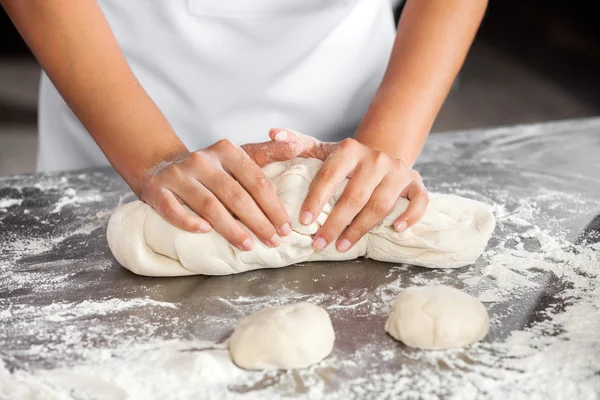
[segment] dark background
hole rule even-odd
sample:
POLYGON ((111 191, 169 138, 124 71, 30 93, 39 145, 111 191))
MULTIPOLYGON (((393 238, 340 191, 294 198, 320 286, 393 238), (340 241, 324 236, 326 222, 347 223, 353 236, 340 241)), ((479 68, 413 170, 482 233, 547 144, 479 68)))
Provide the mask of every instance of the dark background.
MULTIPOLYGON (((596 116, 600 115, 600 1, 594 0, 559 1, 555 0, 495 0, 490 2, 482 26, 453 89, 434 125, 434 132, 596 116)), ((36 134, 36 98, 39 67, 4 12, 0 7, 0 174, 32 172, 35 168, 36 134)))

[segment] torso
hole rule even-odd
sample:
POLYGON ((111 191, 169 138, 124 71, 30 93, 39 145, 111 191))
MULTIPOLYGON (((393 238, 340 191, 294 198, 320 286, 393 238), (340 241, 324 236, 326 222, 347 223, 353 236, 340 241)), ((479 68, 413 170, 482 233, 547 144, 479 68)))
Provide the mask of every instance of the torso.
MULTIPOLYGON (((205 147, 222 138, 227 138, 238 144, 268 140, 267 134, 270 127, 288 127, 325 140, 335 140, 352 133, 366 109, 383 76, 394 38, 393 18, 389 0, 192 0, 149 1, 144 0, 98 0, 135 75, 168 119, 183 142, 191 149, 205 147)), ((37 170, 73 169, 106 164, 106 160, 93 141, 65 104, 47 77, 43 75, 40 96, 40 148, 37 170)))

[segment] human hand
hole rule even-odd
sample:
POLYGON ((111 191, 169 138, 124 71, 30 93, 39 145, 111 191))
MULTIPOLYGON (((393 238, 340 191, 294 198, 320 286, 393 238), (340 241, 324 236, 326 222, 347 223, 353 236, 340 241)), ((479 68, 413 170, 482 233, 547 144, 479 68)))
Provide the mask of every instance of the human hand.
POLYGON ((294 143, 301 142, 303 150, 298 156, 315 158, 325 161, 313 182, 300 211, 300 222, 306 225, 312 224, 344 178, 350 179, 341 197, 333 209, 327 220, 314 236, 313 247, 318 251, 322 250, 337 238, 336 249, 342 252, 348 251, 359 239, 380 222, 393 210, 399 197, 407 198, 410 202, 405 212, 395 220, 394 229, 400 232, 405 230, 420 220, 425 213, 429 200, 427 191, 418 172, 408 167, 402 160, 391 157, 383 152, 374 150, 350 138, 337 143, 326 143, 309 136, 287 129, 271 129, 269 135, 273 141, 294 143))
POLYGON ((155 209, 163 218, 181 229, 192 232, 208 232, 213 228, 234 246, 241 250, 251 250, 254 245, 251 235, 235 220, 235 216, 265 244, 271 247, 277 247, 281 242, 281 236, 287 236, 291 231, 290 218, 269 181, 259 168, 274 161, 283 161, 297 156, 303 147, 296 141, 276 142, 272 141, 258 144, 249 144, 239 147, 226 140, 222 140, 206 148, 193 152, 187 152, 175 155, 157 165, 148 173, 138 192, 140 198, 155 209), (184 205, 188 206, 197 216, 185 209, 184 205))

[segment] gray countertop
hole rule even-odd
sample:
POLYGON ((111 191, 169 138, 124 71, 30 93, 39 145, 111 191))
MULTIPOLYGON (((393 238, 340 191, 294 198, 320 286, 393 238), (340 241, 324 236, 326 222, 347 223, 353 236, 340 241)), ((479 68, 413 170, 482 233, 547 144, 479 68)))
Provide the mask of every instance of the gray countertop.
POLYGON ((361 259, 351 262, 315 263, 222 277, 150 278, 136 276, 120 267, 111 255, 105 239, 106 225, 112 209, 132 198, 126 186, 111 169, 0 178, 0 398, 39 398, 42 393, 50 398, 263 398, 289 396, 320 398, 544 398, 600 398, 600 118, 432 135, 417 166, 430 190, 473 198, 492 205, 499 223, 487 251, 473 266, 452 270, 433 270, 361 259), (328 309, 338 337, 332 355, 321 363, 306 370, 254 372, 239 371, 228 359, 223 343, 239 319, 262 307, 308 300, 328 309), (404 286, 446 283, 481 298, 490 312, 492 328, 485 341, 462 350, 424 351, 407 348, 388 337, 382 328, 395 296, 404 286))

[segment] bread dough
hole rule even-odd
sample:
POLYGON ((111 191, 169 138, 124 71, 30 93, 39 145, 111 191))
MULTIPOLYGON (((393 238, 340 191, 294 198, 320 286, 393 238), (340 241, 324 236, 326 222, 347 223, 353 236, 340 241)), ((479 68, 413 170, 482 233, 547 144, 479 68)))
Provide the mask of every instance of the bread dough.
POLYGON ((300 207, 322 162, 315 159, 296 158, 286 162, 273 163, 263 168, 263 172, 271 182, 291 217, 293 233, 283 238, 282 244, 274 249, 266 246, 252 234, 255 244, 253 251, 241 251, 231 245, 214 230, 207 233, 192 233, 180 230, 171 225, 149 206, 142 202, 136 201, 122 206, 115 211, 109 222, 107 233, 108 244, 114 256, 121 265, 137 274, 149 276, 218 275, 233 274, 261 268, 278 268, 301 262, 325 260, 349 260, 362 256, 382 261, 409 264, 434 268, 455 268, 470 264, 481 255, 495 227, 495 219, 489 207, 485 204, 458 196, 432 193, 426 215, 416 224, 400 234, 393 229, 393 221, 405 211, 409 202, 404 198, 399 199, 395 208, 384 220, 347 252, 337 252, 334 243, 318 253, 312 248, 312 237, 327 218, 348 183, 347 179, 340 185, 315 222, 307 227, 299 222, 300 207))
POLYGON ((237 326, 228 341, 229 352, 233 362, 241 368, 254 370, 275 369, 289 369, 304 368, 319 362, 328 356, 332 351, 335 339, 335 335, 329 315, 322 307, 309 303, 302 302, 288 305, 263 309, 243 319, 237 326))
POLYGON ((487 335, 489 328, 489 318, 486 308, 479 300, 455 288, 440 285, 441 286, 411 287, 402 291, 394 301, 392 311, 385 324, 385 330, 393 337, 408 346, 424 349, 446 349, 463 347, 481 340, 487 335))

